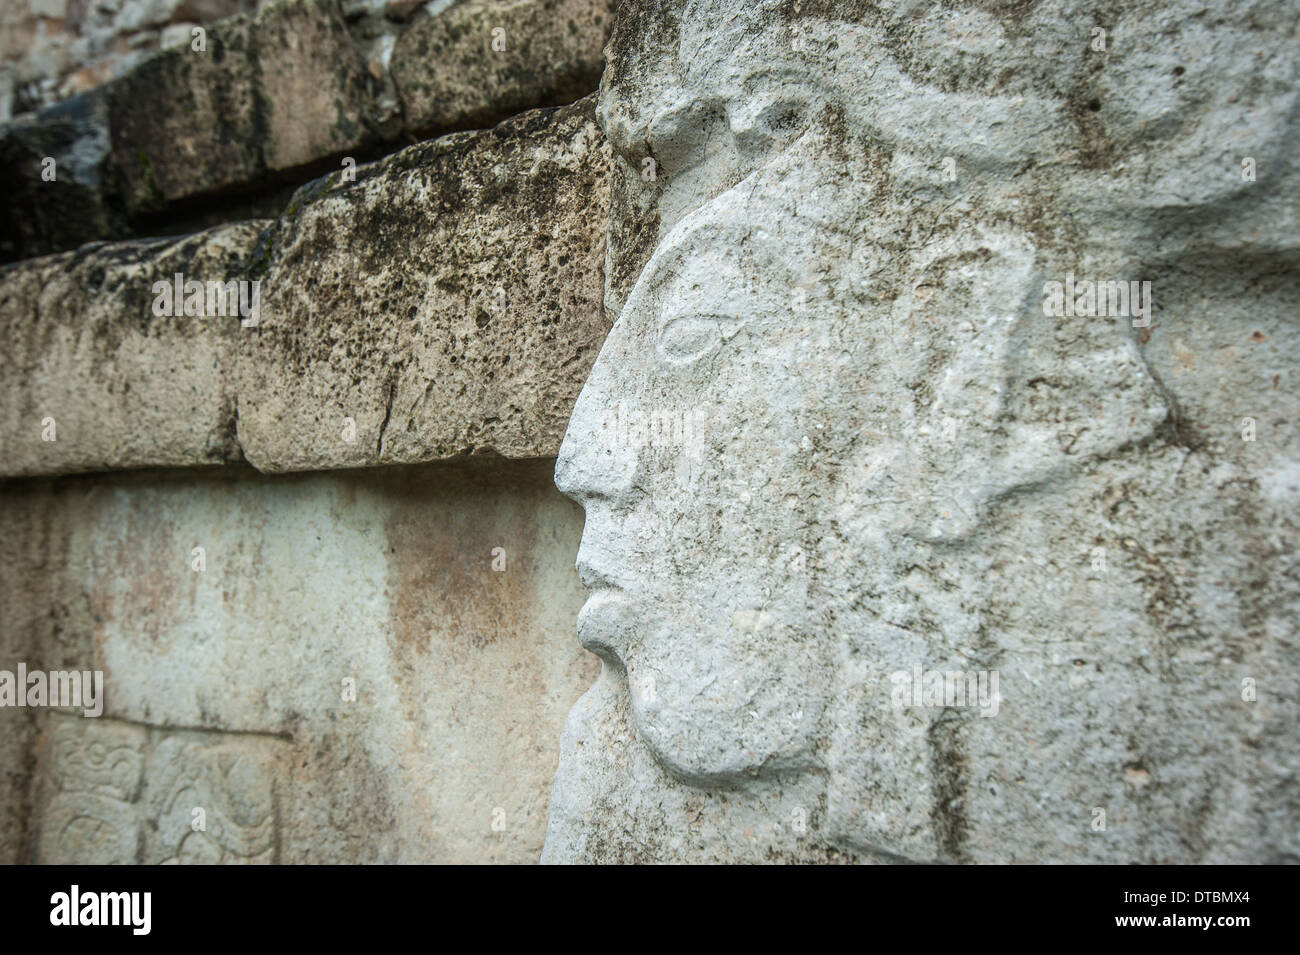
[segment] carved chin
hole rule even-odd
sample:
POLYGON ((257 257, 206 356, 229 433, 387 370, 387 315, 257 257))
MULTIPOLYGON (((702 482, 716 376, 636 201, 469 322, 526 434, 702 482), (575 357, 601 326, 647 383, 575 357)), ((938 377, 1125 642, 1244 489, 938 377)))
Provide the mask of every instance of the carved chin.
POLYGON ((807 771, 815 766, 811 741, 792 727, 785 732, 762 726, 747 712, 696 704, 688 706, 653 705, 640 701, 633 693, 632 723, 659 763, 672 775, 690 784, 715 786, 774 775, 807 771))

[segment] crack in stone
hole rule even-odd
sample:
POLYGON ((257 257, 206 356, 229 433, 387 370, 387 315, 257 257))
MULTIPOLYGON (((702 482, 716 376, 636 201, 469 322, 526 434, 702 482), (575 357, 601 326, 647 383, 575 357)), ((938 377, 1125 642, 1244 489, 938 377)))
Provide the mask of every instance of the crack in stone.
POLYGON ((396 376, 396 372, 388 381, 385 414, 379 430, 376 448, 376 459, 381 458, 382 454, 383 441, 385 432, 391 417, 393 398, 395 392, 396 376))

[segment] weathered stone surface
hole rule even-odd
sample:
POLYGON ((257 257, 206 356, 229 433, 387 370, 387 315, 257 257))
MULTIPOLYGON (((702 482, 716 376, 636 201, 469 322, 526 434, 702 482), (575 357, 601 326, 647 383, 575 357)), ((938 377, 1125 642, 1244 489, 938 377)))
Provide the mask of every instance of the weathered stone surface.
POLYGON ((234 16, 209 29, 202 53, 187 45, 166 50, 142 64, 107 89, 112 164, 129 214, 160 212, 180 200, 263 182, 277 175, 363 146, 376 137, 367 127, 368 77, 334 0, 295 0, 271 5, 255 16, 234 16))
POLYGON ((593 98, 560 110, 531 112, 485 133, 455 135, 413 147, 357 172, 355 182, 344 182, 340 173, 306 187, 267 239, 269 266, 263 279, 264 321, 243 339, 239 369, 238 440, 251 463, 266 472, 423 461, 475 452, 520 457, 554 455, 578 390, 608 328, 600 305, 609 158, 603 137, 593 118, 593 98))
POLYGON ((0 670, 19 661, 103 670, 106 710, 98 719, 63 711, 0 709, 0 720, 30 720, 39 730, 23 738, 0 735, 5 774, 0 779, 0 842, 6 861, 188 863, 534 862, 540 853, 563 716, 596 673, 596 660, 572 642, 569 623, 583 598, 573 567, 581 513, 551 487, 552 462, 496 462, 268 478, 245 469, 9 483, 0 499, 0 527, 20 545, 0 554, 0 596, 32 613, 0 616, 0 670), (34 660, 21 648, 29 627, 49 649, 34 660))
POLYGON ((242 329, 240 316, 155 315, 155 281, 173 282, 176 272, 203 283, 242 279, 264 222, 245 222, 182 238, 85 245, 81 250, 21 263, 0 272, 0 334, 5 342, 0 410, 0 458, 4 475, 13 476, 144 467, 212 465, 241 460, 234 433, 235 339, 242 329))
POLYGON ((60 251, 93 240, 178 230, 212 222, 212 214, 263 216, 278 190, 338 168, 346 157, 362 163, 415 139, 493 125, 527 109, 565 105, 595 91, 601 73, 601 50, 611 21, 609 0, 524 0, 520 2, 429 3, 417 10, 370 4, 341 6, 336 0, 280 0, 208 26, 203 51, 193 49, 188 24, 180 25, 179 43, 137 64, 113 81, 0 128, 0 155, 18 175, 0 210, 13 225, 0 231, 0 260, 9 261, 60 251), (58 180, 42 180, 42 159, 57 160, 58 180))
POLYGON ((575 409, 556 468, 556 483, 587 512, 578 570, 593 593, 577 620, 580 641, 605 659, 604 672, 566 724, 544 860, 574 861, 1268 862, 1300 859, 1300 643, 1300 442, 1294 321, 1300 301, 1299 163, 1291 142, 1300 96, 1296 9, 1283 3, 1050 0, 1035 5, 647 2, 621 5, 598 110, 616 156, 607 301, 619 314, 575 409), (1102 311, 1051 307, 1074 282, 1150 282, 1154 313, 1103 294, 1102 311))
POLYGON ((188 43, 190 26, 254 10, 258 0, 102 0, 93 4, 69 0, 15 0, 0 7, 0 121, 77 95, 120 75, 160 47, 160 41, 169 25, 181 25, 188 43))
POLYGON ((108 148, 106 106, 102 96, 82 95, 48 108, 38 117, 29 117, 0 128, 0 164, 11 173, 3 205, 5 227, 0 230, 0 262, 9 262, 73 248, 91 241, 121 237, 129 232, 121 207, 107 195, 101 177, 101 165, 108 148))
POLYGON ((204 731, 175 731, 114 719, 89 719, 73 714, 52 711, 46 718, 36 757, 39 816, 36 861, 43 864, 271 864, 279 861, 279 837, 285 826, 279 809, 293 799, 293 751, 287 740, 265 735, 204 731))
POLYGON ((254 192, 169 206, 161 217, 132 218, 119 193, 123 181, 108 159, 109 138, 107 91, 99 89, 52 106, 33 117, 24 117, 0 128, 0 161, 14 173, 0 206, 5 221, 0 229, 0 263, 40 257, 98 241, 136 236, 184 235, 234 221, 278 215, 298 184, 264 184, 254 192))
MULTIPOLYGON (((94 615, 76 569, 87 555, 74 544, 78 494, 51 493, 50 487, 7 481, 0 494, 0 570, 0 669, 15 673, 19 661, 32 670, 82 670, 91 668, 94 615)), ((0 708, 0 864, 31 862, 36 856, 36 810, 33 783, 36 764, 36 741, 44 711, 7 705, 0 708)))
POLYGON ((432 131, 481 127, 532 107, 564 105, 595 91, 602 71, 602 51, 617 3, 613 0, 471 0, 450 6, 435 15, 416 18, 395 40, 390 67, 403 103, 406 127, 410 135, 427 135, 432 131))
POLYGON ((6 394, 0 417, 0 473, 11 476, 152 467, 189 467, 247 460, 267 472, 432 461, 478 452, 517 458, 554 456, 573 403, 608 327, 600 306, 609 155, 589 100, 563 110, 531 112, 492 131, 460 134, 408 148, 375 165, 358 167, 354 183, 338 174, 305 187, 278 221, 223 226, 183 239, 101 244, 12 266, 0 273, 0 330, 10 345, 0 362, 6 394), (163 317, 153 315, 154 282, 173 282, 176 273, 199 282, 259 282, 256 326, 236 315, 163 317))
POLYGON ((68 249, 89 241, 194 229, 195 223, 210 224, 216 197, 225 195, 218 222, 263 214, 286 180, 296 184, 323 163, 337 163, 337 154, 375 146, 379 142, 370 77, 333 0, 294 0, 270 5, 259 14, 232 17, 207 27, 203 52, 192 49, 189 28, 184 29, 185 42, 142 61, 114 81, 0 127, 0 155, 17 175, 0 208, 10 226, 0 231, 0 261, 13 261, 68 249))

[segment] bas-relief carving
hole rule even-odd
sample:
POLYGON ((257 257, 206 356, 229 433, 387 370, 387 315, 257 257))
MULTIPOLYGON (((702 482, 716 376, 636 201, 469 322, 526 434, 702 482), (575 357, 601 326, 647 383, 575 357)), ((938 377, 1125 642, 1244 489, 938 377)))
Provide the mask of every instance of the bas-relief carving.
POLYGON ((221 734, 201 734, 190 738, 174 736, 162 741, 155 750, 145 805, 146 814, 159 837, 156 845, 149 846, 155 855, 167 855, 163 863, 266 864, 275 862, 276 838, 275 756, 266 748, 285 745, 261 739, 223 739, 221 734), (206 831, 192 831, 193 807, 204 807, 206 831), (175 833, 184 833, 178 841, 175 833))
POLYGON ((38 862, 54 864, 128 864, 138 861, 141 833, 136 807, 142 779, 147 732, 141 727, 114 721, 50 714, 44 734, 48 741, 38 761, 41 783, 47 793, 38 836, 38 862))
POLYGON ((38 862, 47 863, 145 864, 150 863, 265 864, 277 861, 278 792, 288 774, 287 742, 255 734, 162 729, 108 719, 87 719, 51 713, 37 760, 43 806, 38 837, 38 862), (202 826, 196 830, 194 809, 203 809, 202 826))
MULTIPOLYGON (((1163 39, 1102 66, 1089 59, 1090 3, 1039 4, 1031 14, 907 2, 895 5, 735 4, 706 0, 655 14, 647 4, 624 3, 599 108, 623 175, 611 226, 611 262, 647 227, 659 232, 621 308, 574 411, 556 468, 556 485, 586 509, 578 569, 591 594, 576 628, 605 669, 566 723, 543 860, 708 860, 1193 861, 1284 857, 1298 846, 1269 844, 1298 807, 1277 801, 1275 770, 1233 781, 1250 740, 1263 740, 1274 766, 1300 764, 1286 706, 1244 708, 1239 677, 1287 658, 1276 624, 1236 612, 1228 558, 1184 548, 1201 537, 1247 552, 1258 543, 1225 517, 1242 503, 1223 489, 1274 465, 1294 472, 1295 444, 1283 432, 1251 462, 1228 440, 1190 445, 1189 427, 1234 432, 1239 402, 1192 426, 1185 412, 1202 381, 1178 377, 1129 317, 1045 317, 1044 282, 1074 274, 1148 280, 1179 308, 1155 317, 1166 337, 1259 321, 1295 299, 1294 163, 1281 147, 1295 111, 1296 58, 1283 26, 1257 33, 1236 13, 1205 27, 1166 8, 1134 3, 1109 13, 1129 34, 1163 39), (999 670, 1003 705, 991 720, 963 708, 893 706, 889 676, 914 668, 999 670), (1260 271, 1290 270, 1282 292, 1257 285, 1241 297, 1213 284, 1246 246, 1260 271), (609 427, 615 407, 623 417, 696 421, 689 445, 609 427), (1246 193, 1236 153, 1248 148, 1275 161, 1273 185, 1246 193), (1221 71, 1179 82, 1212 34, 1221 71), (1089 571, 1088 553, 1104 541, 1116 565, 1106 577, 1089 571), (1159 271, 1182 255, 1210 277, 1159 271), (1095 807, 1110 807, 1110 830, 1091 829, 1095 807), (1246 650, 1232 647, 1239 627, 1252 629, 1246 650), (637 180, 649 157, 658 177, 637 180)), ((1269 535, 1293 541, 1294 482, 1273 499, 1246 502, 1269 535)), ((1263 605, 1294 615, 1300 596, 1280 579, 1263 605)), ((1289 397, 1242 393, 1240 401, 1264 408, 1289 397)))

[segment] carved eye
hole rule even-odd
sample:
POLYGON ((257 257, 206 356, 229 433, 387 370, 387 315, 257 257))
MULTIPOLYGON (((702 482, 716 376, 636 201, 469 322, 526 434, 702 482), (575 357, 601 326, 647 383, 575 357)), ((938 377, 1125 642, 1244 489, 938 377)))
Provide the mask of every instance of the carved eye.
POLYGON ((734 316, 706 314, 689 314, 672 318, 666 321, 661 331, 658 346, 659 352, 672 363, 683 364, 693 362, 711 351, 724 341, 734 336, 742 323, 734 316))
POLYGON ((735 104, 729 115, 731 130, 739 146, 743 149, 765 151, 784 147, 800 136, 808 126, 809 106, 803 99, 781 94, 773 95, 769 92, 754 93, 745 100, 735 104))
POLYGON ((778 139, 792 139, 805 125, 806 104, 800 100, 790 99, 783 99, 772 103, 761 110, 758 124, 768 135, 778 139))

